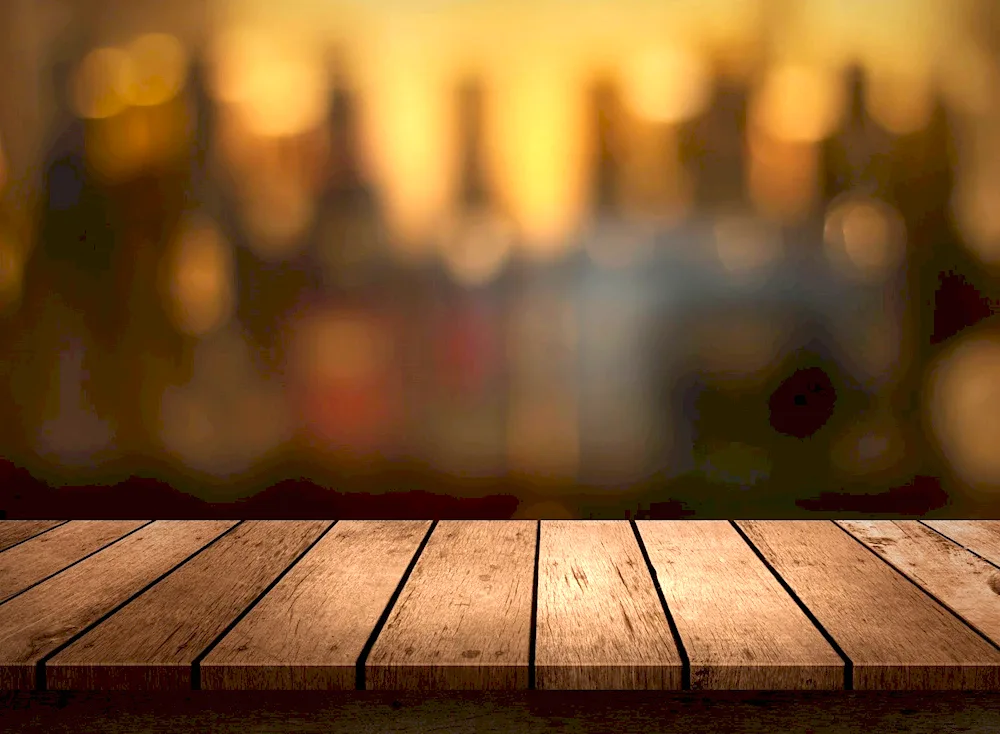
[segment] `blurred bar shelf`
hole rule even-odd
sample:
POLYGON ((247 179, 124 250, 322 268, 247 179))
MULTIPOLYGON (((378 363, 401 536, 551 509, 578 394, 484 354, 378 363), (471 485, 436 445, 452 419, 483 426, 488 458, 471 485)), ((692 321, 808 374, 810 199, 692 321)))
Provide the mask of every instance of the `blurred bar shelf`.
POLYGON ((288 691, 292 690, 417 692, 620 691, 1000 691, 1000 520, 695 521, 4 521, 0 522, 0 691, 288 691))

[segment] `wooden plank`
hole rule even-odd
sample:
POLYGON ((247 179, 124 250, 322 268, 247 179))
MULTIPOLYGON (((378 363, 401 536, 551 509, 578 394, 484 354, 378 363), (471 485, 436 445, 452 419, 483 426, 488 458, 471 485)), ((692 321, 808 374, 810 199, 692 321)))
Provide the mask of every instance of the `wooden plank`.
POLYGON ((637 526, 691 664, 690 683, 692 689, 751 690, 782 689, 842 689, 844 685, 844 661, 728 521, 638 521, 637 526))
POLYGON ((525 689, 528 683, 535 545, 537 524, 533 521, 441 521, 435 529, 365 663, 366 689, 464 689, 468 690, 525 689))
POLYGON ((805 521, 738 521, 739 526, 854 663, 853 682, 855 689, 925 690, 929 689, 1000 690, 1000 653, 957 618, 831 522, 805 521))
POLYGON ((917 521, 887 521, 853 520, 837 522, 881 557, 890 563, 995 643, 1000 644, 1000 573, 995 567, 917 521))
POLYGON ((192 663, 267 587, 331 525, 331 521, 247 521, 45 663, 46 679, 50 689, 153 690, 191 689, 192 663))
POLYGON ((65 521, 57 520, 52 521, 2 520, 0 524, 0 553, 5 550, 27 539, 65 523, 65 521))
POLYGON ((924 524, 996 565, 1000 566, 1000 520, 928 520, 924 524))
POLYGON ((618 521, 543 521, 541 529, 539 563, 536 656, 536 687, 540 689, 600 689, 653 690, 680 689, 682 684, 682 663, 664 610, 630 524, 618 521))
POLYGON ((356 662, 430 526, 430 521, 341 521, 251 610, 200 663, 201 690, 298 689, 350 690, 356 687, 356 662))
POLYGON ((150 521, 75 521, 60 526, 11 548, 7 552, 0 554, 0 603, 21 591, 64 569, 68 566, 148 523, 150 521))
POLYGON ((35 664, 83 630, 234 525, 236 521, 158 521, 141 529, 133 534, 0 606, 0 689, 31 689, 35 681, 35 664))

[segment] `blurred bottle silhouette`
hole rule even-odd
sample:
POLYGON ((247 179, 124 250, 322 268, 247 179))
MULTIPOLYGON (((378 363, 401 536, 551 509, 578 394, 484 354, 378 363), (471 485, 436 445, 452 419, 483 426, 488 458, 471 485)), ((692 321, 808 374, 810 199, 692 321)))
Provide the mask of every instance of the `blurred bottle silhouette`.
POLYGON ((86 148, 86 123, 75 115, 70 103, 73 71, 86 42, 85 25, 74 23, 57 45, 60 55, 52 60, 50 86, 54 107, 42 178, 41 218, 37 242, 25 266, 23 301, 18 316, 20 343, 16 348, 23 356, 12 375, 12 385, 20 405, 21 436, 29 445, 47 420, 61 409, 53 403, 59 372, 59 356, 73 344, 83 351, 80 373, 89 407, 107 416, 118 396, 111 357, 117 346, 128 310, 122 302, 116 267, 118 245, 108 190, 88 164, 86 148))
POLYGON ((701 115, 682 126, 681 155, 684 165, 690 170, 694 186, 694 201, 701 215, 708 215, 721 210, 725 211, 746 206, 747 118, 749 108, 747 83, 744 78, 727 72, 715 76, 715 90, 710 105, 701 115))
POLYGON ((848 67, 844 74, 846 97, 845 109, 840 126, 823 144, 821 150, 821 178, 824 201, 829 202, 839 195, 850 192, 871 196, 886 196, 888 187, 890 143, 890 136, 874 121, 868 110, 866 102, 867 73, 862 66, 855 64, 848 67))
MULTIPOLYGON (((659 295, 660 288, 652 284, 633 267, 653 246, 656 231, 625 212, 628 199, 623 147, 628 143, 625 111, 619 88, 610 79, 598 78, 588 88, 590 112, 590 226, 585 245, 591 258, 604 272, 588 269, 579 285, 578 351, 580 434, 580 475, 585 483, 607 486, 628 486, 640 479, 647 466, 656 439, 653 426, 656 421, 649 401, 650 383, 647 335, 645 328, 649 301, 659 295)), ((666 177, 665 161, 650 162, 666 177)))
POLYGON ((314 230, 309 237, 324 293, 349 292, 361 287, 376 286, 384 279, 388 266, 383 220, 377 194, 369 180, 362 156, 360 120, 357 95, 343 69, 335 68, 329 112, 328 133, 330 157, 325 180, 318 197, 318 211, 314 230))
MULTIPOLYGON (((432 462, 445 471, 468 476, 495 476, 503 471, 506 394, 503 336, 508 280, 500 281, 513 244, 513 230, 499 203, 486 169, 485 155, 487 142, 486 119, 487 91, 481 78, 473 76, 462 79, 454 90, 453 107, 457 169, 457 179, 453 202, 439 243, 444 277, 430 298, 427 324, 430 328, 431 360, 422 364, 426 371, 424 385, 431 384, 434 390, 415 400, 420 405, 414 417, 423 415, 434 426, 428 448, 432 462)), ((412 388, 419 392, 422 386, 413 384, 412 388)))
POLYGON ((585 236, 585 247, 592 260, 599 266, 615 268, 631 265, 644 238, 649 241, 651 233, 641 231, 635 222, 626 221, 625 210, 624 149, 626 141, 625 114, 619 89, 613 80, 602 78, 595 80, 588 91, 591 130, 589 226, 585 236))

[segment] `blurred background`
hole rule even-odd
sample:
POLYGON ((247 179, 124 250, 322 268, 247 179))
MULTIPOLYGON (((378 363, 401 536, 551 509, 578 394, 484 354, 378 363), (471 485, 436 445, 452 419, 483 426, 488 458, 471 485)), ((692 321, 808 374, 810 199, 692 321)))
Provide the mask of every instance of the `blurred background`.
POLYGON ((523 517, 815 517, 852 514, 996 517, 1000 511, 1000 326, 1000 133, 1000 4, 988 0, 354 0, 1 0, 0 19, 0 516, 523 517))

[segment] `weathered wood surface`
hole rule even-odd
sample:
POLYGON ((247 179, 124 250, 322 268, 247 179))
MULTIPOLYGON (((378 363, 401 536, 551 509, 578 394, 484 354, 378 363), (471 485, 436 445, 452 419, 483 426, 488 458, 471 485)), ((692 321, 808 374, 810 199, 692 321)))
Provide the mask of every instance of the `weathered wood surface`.
POLYGON ((883 558, 996 644, 1000 645, 1000 569, 917 521, 857 521, 838 521, 846 529, 883 558))
POLYGON ((917 690, 925 689, 1000 690, 1000 652, 925 593, 877 557, 833 522, 797 521, 740 521, 736 522, 853 663, 853 686, 857 689, 884 689, 917 690))
POLYGON ((694 690, 837 689, 1000 691, 1000 526, 996 521, 500 521, 215 521, 0 523, 0 634, 0 690, 59 689, 230 690, 348 690, 356 686, 388 691, 515 691, 534 687, 555 696, 563 690, 694 690))
POLYGON ((426 521, 340 521, 200 663, 202 690, 223 689, 354 689, 356 682, 356 662, 432 523, 426 521))
POLYGON ((528 687, 534 565, 537 523, 533 521, 442 521, 437 525, 366 661, 366 687, 374 689, 524 689, 528 687))
POLYGON ((49 689, 153 689, 162 690, 191 689, 192 662, 284 571, 331 525, 331 521, 247 521, 236 528, 51 659, 46 663, 46 678, 49 689))
POLYGON ((235 521, 156 521, 65 571, 0 605, 0 689, 29 689, 35 686, 35 667, 38 662, 164 575, 235 525, 235 521))
POLYGON ((540 538, 536 652, 536 687, 540 689, 588 689, 661 690, 682 688, 682 662, 664 610, 630 524, 614 521, 542 521, 540 538))
POLYGON ((43 533, 64 523, 66 521, 39 521, 23 520, 17 521, 5 520, 0 522, 0 552, 37 535, 43 533))
POLYGON ((11 547, 0 555, 0 602, 59 572, 88 555, 96 552, 145 525, 149 521, 74 521, 54 528, 11 547))
POLYGON ((725 521, 641 521, 636 523, 691 663, 691 689, 748 690, 783 689, 835 689, 844 687, 844 662, 730 523, 725 521))

